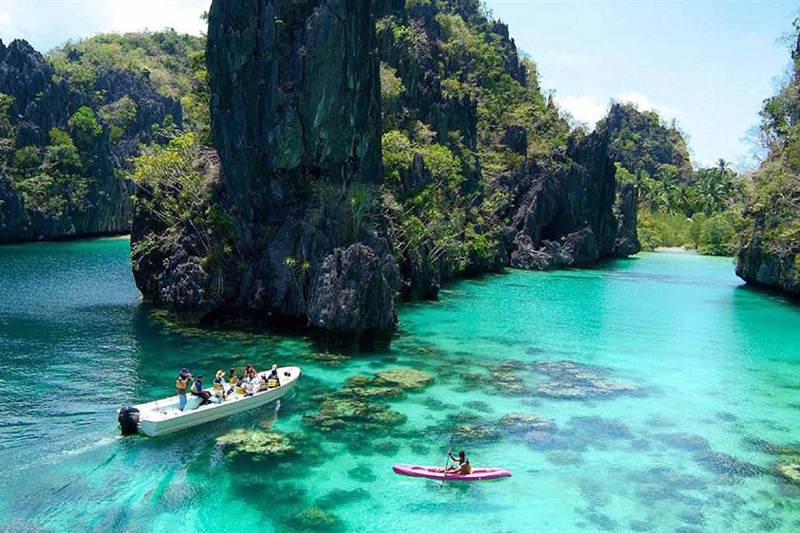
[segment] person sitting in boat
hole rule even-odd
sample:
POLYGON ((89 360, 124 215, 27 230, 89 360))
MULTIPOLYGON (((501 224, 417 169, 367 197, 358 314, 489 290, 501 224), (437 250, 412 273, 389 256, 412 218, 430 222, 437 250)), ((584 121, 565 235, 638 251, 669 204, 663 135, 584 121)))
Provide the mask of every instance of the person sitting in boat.
POLYGON ((201 400, 199 407, 210 403, 211 393, 203 389, 203 375, 198 376, 191 388, 191 394, 200 398, 201 400))
POLYGON ((235 369, 232 367, 229 371, 228 376, 228 383, 231 387, 231 388, 235 387, 239 380, 235 369))
POLYGON ((179 399, 179 410, 183 411, 185 407, 187 402, 187 398, 186 394, 192 377, 188 370, 184 368, 181 371, 178 377, 177 377, 175 385, 179 399))
POLYGON ((258 381, 254 370, 252 368, 244 378, 243 383, 245 391, 245 396, 252 396, 256 392, 256 388, 258 385, 257 381, 258 381))
POLYGON ((458 475, 469 475, 472 471, 470 463, 463 450, 460 450, 458 456, 459 457, 454 457, 450 451, 448 453, 449 458, 453 461, 458 463, 460 465, 457 467, 453 466, 448 468, 447 471, 449 473, 454 473, 458 475))
POLYGON ((239 377, 236 383, 234 390, 236 394, 242 397, 246 396, 245 381, 245 377, 244 375, 240 377, 239 377))
POLYGON ((216 395, 224 400, 226 396, 226 391, 224 386, 225 380, 225 374, 224 370, 218 370, 213 381, 213 386, 215 395, 216 395))
POLYGON ((267 388, 275 388, 280 386, 280 380, 278 374, 278 368, 277 364, 273 364, 271 368, 270 374, 266 377, 267 388))

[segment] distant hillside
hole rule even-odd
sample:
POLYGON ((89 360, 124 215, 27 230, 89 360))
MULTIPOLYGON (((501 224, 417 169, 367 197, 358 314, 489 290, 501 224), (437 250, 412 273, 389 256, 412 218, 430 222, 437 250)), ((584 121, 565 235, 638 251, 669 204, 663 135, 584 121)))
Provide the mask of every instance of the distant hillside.
POLYGON ((736 230, 744 194, 742 181, 726 162, 721 161, 714 167, 693 169, 686 141, 675 124, 666 124, 655 111, 641 111, 632 103, 614 103, 606 117, 597 124, 597 132, 608 136, 612 154, 618 166, 618 180, 636 185, 641 205, 639 216, 639 235, 643 249, 653 249, 660 246, 684 246, 694 248, 703 253, 718 255, 733 255, 738 241, 736 230))
POLYGON ((124 173, 130 169, 130 158, 139 154, 140 146, 164 140, 159 134, 196 125, 207 120, 192 95, 195 65, 202 64, 203 38, 180 35, 171 30, 163 32, 97 36, 78 43, 65 45, 44 57, 25 41, 17 40, 6 46, 0 41, 0 242, 42 239, 129 231, 132 211, 131 193, 124 173), (188 109, 188 121, 183 110, 188 109))
POLYGON ((610 144, 617 162, 632 173, 643 171, 653 178, 668 172, 678 173, 687 178, 691 174, 692 168, 687 144, 682 134, 674 124, 667 125, 655 111, 640 111, 634 103, 613 103, 607 116, 598 123, 597 129, 610 135, 610 144))

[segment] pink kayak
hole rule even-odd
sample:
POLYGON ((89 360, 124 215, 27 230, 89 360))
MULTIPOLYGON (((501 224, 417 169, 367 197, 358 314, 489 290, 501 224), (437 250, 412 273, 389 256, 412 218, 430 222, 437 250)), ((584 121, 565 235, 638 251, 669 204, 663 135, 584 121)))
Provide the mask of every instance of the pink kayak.
POLYGON ((465 475, 460 475, 453 473, 444 474, 444 469, 440 467, 436 467, 404 464, 394 464, 393 471, 397 474, 412 477, 418 477, 442 481, 480 481, 491 480, 506 477, 511 477, 511 473, 507 470, 499 468, 473 468, 471 474, 465 475))

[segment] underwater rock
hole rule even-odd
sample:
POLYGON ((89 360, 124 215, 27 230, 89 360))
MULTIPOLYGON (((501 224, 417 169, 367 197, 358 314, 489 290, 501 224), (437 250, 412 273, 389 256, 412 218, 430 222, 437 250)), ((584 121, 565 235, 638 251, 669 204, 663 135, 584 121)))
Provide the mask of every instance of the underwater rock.
POLYGON ((515 371, 530 370, 531 364, 520 360, 510 359, 509 360, 505 360, 498 365, 498 368, 504 371, 515 371))
POLYGON ((739 477, 751 477, 764 473, 762 468, 754 464, 742 461, 729 454, 708 450, 693 454, 694 459, 702 466, 714 473, 739 477))
POLYGON ((467 408, 483 413, 490 413, 494 411, 492 407, 486 402, 482 401, 469 401, 462 404, 467 408))
POLYGON ((390 384, 385 381, 378 378, 357 375, 348 379, 342 388, 335 394, 340 397, 349 397, 366 399, 389 398, 396 398, 403 395, 404 388, 390 384))
POLYGON ((655 436, 658 440, 671 447, 689 451, 702 451, 708 449, 709 445, 708 441, 701 436, 688 433, 671 433, 667 434, 659 434, 655 436))
POLYGON ((298 531, 331 531, 340 529, 342 524, 338 518, 330 513, 319 508, 307 508, 293 515, 286 523, 289 527, 298 531))
POLYGON ((502 436, 499 431, 495 428, 482 417, 472 412, 465 411, 461 411, 456 413, 449 413, 442 422, 426 428, 424 433, 428 434, 455 435, 457 439, 476 444, 496 441, 502 436))
POLYGON ((556 433, 541 431, 531 431, 523 435, 525 445, 536 450, 570 450, 573 446, 572 442, 567 438, 556 433))
POLYGON ((246 455, 254 460, 259 461, 270 459, 281 458, 292 455, 298 454, 298 442, 306 439, 302 433, 284 433, 272 431, 237 429, 216 439, 216 443, 225 450, 229 457, 235 457, 239 455, 246 455))
POLYGON ((492 442, 498 440, 501 436, 498 430, 487 425, 477 425, 463 424, 456 427, 454 432, 457 439, 468 441, 474 444, 480 442, 492 442))
POLYGON ((304 488, 292 483, 275 484, 272 480, 265 480, 262 476, 258 476, 265 489, 265 497, 268 496, 272 505, 296 505, 305 500, 307 492, 304 488))
POLYGON ((417 370, 401 368, 403 369, 392 369, 384 371, 378 373, 377 377, 384 381, 397 386, 405 390, 416 390, 424 388, 433 381, 433 375, 417 370))
POLYGON ((677 470, 667 467, 654 467, 633 473, 630 477, 632 480, 640 484, 647 484, 660 483, 673 489, 682 490, 696 490, 700 491, 706 489, 706 483, 702 478, 688 474, 683 473, 677 470))
POLYGON ((595 416, 579 416, 570 418, 568 425, 572 428, 568 433, 580 436, 582 439, 596 442, 603 439, 619 439, 634 440, 635 436, 626 424, 616 420, 607 419, 595 416))
POLYGON ((438 399, 431 397, 427 397, 422 401, 422 405, 424 405, 428 410, 437 411, 449 411, 456 408, 456 406, 442 401, 438 399))
POLYGON ((549 376, 551 379, 540 382, 536 387, 537 393, 547 397, 563 399, 580 399, 615 396, 615 395, 635 393, 639 391, 638 387, 627 382, 607 379, 592 371, 591 367, 568 361, 535 361, 532 366, 535 372, 549 376))
POLYGON ((305 360, 327 365, 336 366, 343 364, 349 361, 350 357, 342 353, 322 352, 312 352, 310 353, 301 354, 300 357, 305 360))
POLYGON ((336 507, 359 501, 365 500, 370 498, 369 492, 362 488, 357 488, 352 490, 336 489, 333 490, 316 500, 316 504, 318 508, 325 509, 336 507))
POLYGON ((613 531, 618 529, 618 523, 608 516, 602 513, 596 512, 590 512, 585 515, 588 521, 595 525, 598 528, 605 531, 613 531))
POLYGON ((378 443, 374 444, 374 449, 381 454, 385 456, 392 456, 396 454, 399 450, 399 445, 392 441, 382 441, 378 443))
POLYGON ((800 485, 800 463, 796 462, 778 462, 773 467, 774 472, 783 479, 793 484, 800 485))
POLYGON ((491 370, 491 383, 501 394, 512 395, 523 394, 526 390, 522 379, 510 370, 500 367, 498 367, 491 370))
POLYGON ((417 443, 411 444, 411 450, 415 455, 422 456, 426 456, 430 453, 430 449, 426 446, 417 443))
POLYGON ((348 470, 347 474, 350 478, 360 482, 368 483, 377 480, 377 477, 371 469, 366 465, 362 464, 352 469, 348 470))
POLYGON ((531 413, 508 413, 500 419, 500 424, 510 433, 518 433, 532 431, 554 431, 556 428, 554 421, 531 413))
POLYGON ((763 439, 752 437, 744 438, 744 442, 754 449, 772 455, 786 457, 796 458, 800 459, 800 449, 797 445, 789 444, 778 444, 772 443, 763 439))
POLYGON ((583 463, 583 458, 580 453, 569 451, 553 451, 545 455, 545 459, 550 463, 559 466, 577 465, 583 463))
POLYGON ((368 424, 368 428, 390 427, 404 423, 406 419, 405 415, 392 410, 384 406, 371 403, 363 400, 350 398, 332 398, 323 402, 317 413, 308 413, 303 416, 303 421, 321 431, 329 431, 351 427, 354 424, 368 424))

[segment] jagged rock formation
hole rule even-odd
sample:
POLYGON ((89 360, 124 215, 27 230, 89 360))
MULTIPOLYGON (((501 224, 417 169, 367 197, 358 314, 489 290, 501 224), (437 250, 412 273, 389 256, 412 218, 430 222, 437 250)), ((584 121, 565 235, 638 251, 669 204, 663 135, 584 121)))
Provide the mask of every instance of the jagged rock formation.
MULTIPOLYGON (((192 210, 196 222, 213 211, 225 213, 225 225, 166 224, 154 212, 159 206, 137 203, 132 240, 133 269, 137 284, 148 301, 172 310, 178 318, 210 322, 244 316, 275 323, 307 324, 337 339, 370 342, 388 338, 396 325, 396 296, 435 298, 444 279, 493 270, 512 264, 523 269, 586 265, 603 258, 636 253, 636 195, 632 187, 618 189, 606 135, 573 135, 551 101, 546 103, 527 65, 522 65, 505 24, 481 22, 497 51, 496 61, 525 93, 522 106, 535 106, 536 121, 499 126, 486 122, 469 90, 458 94, 444 87, 439 67, 445 55, 446 24, 463 25, 458 2, 447 3, 449 20, 439 17, 443 2, 418 3, 407 13, 397 2, 214 0, 210 13, 206 56, 211 93, 211 117, 215 154, 192 170, 206 176, 207 194, 192 210), (401 87, 393 104, 391 126, 412 148, 399 159, 404 161, 386 181, 381 162, 381 133, 390 130, 390 120, 381 116, 380 78, 401 87), (404 218, 412 210, 437 212, 437 221, 420 211, 417 221, 404 218), (547 131, 546 147, 531 147, 547 131), (493 157, 502 159, 503 165, 483 166, 493 157), (383 15, 376 40, 375 15, 383 15), (404 132, 417 131, 414 141, 404 132)), ((453 63, 446 68, 458 73, 464 65, 453 63)), ((463 16, 473 17, 474 5, 463 16)), ((140 198, 152 197, 142 188, 140 198)))
MULTIPOLYGON (((135 76, 126 72, 110 70, 95 78, 93 83, 77 86, 56 75, 53 66, 24 40, 14 40, 6 47, 0 40, 0 93, 12 98, 5 118, 7 132, 0 131, 0 167, 0 243, 8 242, 128 232, 132 214, 129 184, 116 171, 128 166, 127 159, 138 153, 139 144, 152 142, 153 125, 160 124, 167 115, 179 127, 182 122, 182 110, 179 101, 155 92, 146 76, 135 76), (53 127, 75 138, 69 120, 82 107, 91 108, 101 129, 83 144, 76 142, 81 168, 75 175, 87 184, 79 197, 65 194, 58 210, 25 201, 25 195, 36 182, 20 183, 31 176, 18 176, 20 153, 31 153, 45 161, 53 127), (111 140, 110 126, 97 112, 100 108, 119 102, 124 96, 136 106, 135 117, 120 134, 118 139, 111 140), (34 150, 19 151, 28 147, 34 150)), ((39 173, 47 174, 46 164, 39 173)), ((52 195, 52 190, 48 189, 44 193, 52 195)))
POLYGON ((523 169, 525 191, 506 234, 514 235, 509 248, 511 267, 540 270, 570 266, 585 266, 607 257, 622 257, 638 252, 638 242, 636 238, 636 205, 635 190, 628 186, 623 188, 618 200, 614 164, 609 152, 607 137, 599 133, 594 133, 582 139, 571 141, 565 157, 552 168, 538 168, 535 161, 530 162, 528 168, 523 169))
POLYGON ((636 234, 636 193, 632 187, 624 188, 617 202, 617 186, 609 139, 605 131, 582 138, 575 136, 564 143, 570 129, 551 102, 545 100, 537 84, 534 64, 522 61, 504 23, 486 20, 474 3, 436 0, 396 11, 378 21, 380 50, 387 82, 400 88, 385 113, 384 129, 394 136, 407 135, 417 153, 398 172, 397 184, 388 186, 401 208, 394 210, 395 246, 403 251, 401 264, 406 298, 435 298, 443 280, 457 276, 496 270, 505 266, 538 269, 588 265, 602 258, 627 256, 639 250, 636 234), (434 143, 459 158, 464 179, 459 188, 460 199, 434 203, 433 209, 452 211, 453 225, 463 224, 463 231, 411 240, 401 229, 409 224, 407 216, 443 179, 432 176, 421 155, 429 152, 434 143), (429 130, 433 138, 414 141, 421 131, 429 130), (503 76, 499 77, 484 64, 502 68, 503 76), (483 110, 477 110, 481 98, 483 110))
POLYGON ((634 104, 614 102, 608 113, 597 125, 597 130, 608 134, 610 146, 616 161, 632 173, 643 171, 653 178, 661 172, 663 164, 676 168, 687 180, 691 176, 692 166, 686 141, 681 133, 674 125, 670 126, 664 124, 656 112, 639 110, 634 104))
POLYGON ((798 133, 800 129, 800 32, 796 37, 796 44, 792 54, 794 69, 792 77, 777 95, 766 100, 762 112, 763 122, 761 128, 765 137, 771 140, 770 152, 754 176, 754 187, 744 211, 744 226, 738 251, 736 273, 749 284, 777 290, 796 297, 800 296, 800 166, 798 133))
POLYGON ((374 204, 382 177, 380 146, 380 97, 373 14, 371 3, 331 0, 291 3, 269 0, 214 0, 210 11, 207 53, 213 138, 223 170, 217 182, 213 202, 232 216, 235 230, 230 242, 238 252, 236 267, 208 268, 208 250, 193 244, 191 228, 162 228, 144 221, 133 224, 134 270, 138 286, 150 301, 174 310, 179 316, 209 320, 244 314, 276 322, 304 320, 338 338, 368 342, 387 337, 397 325, 394 298, 399 286, 397 269, 374 204), (137 254, 137 243, 159 233, 160 245, 137 254))

